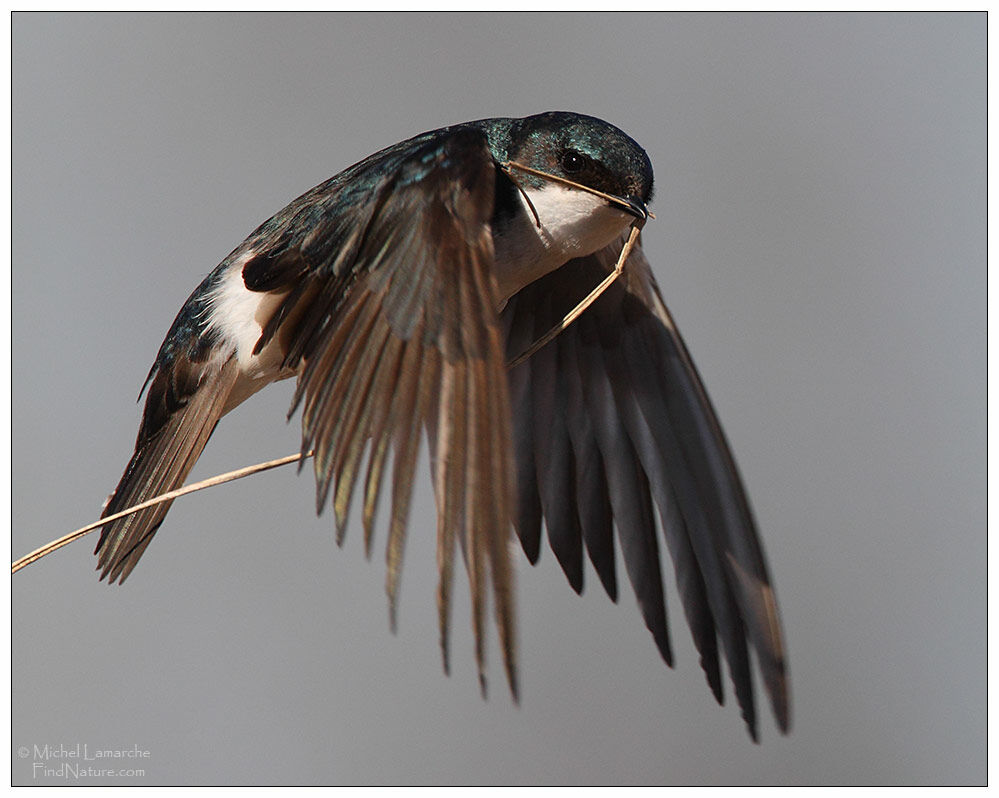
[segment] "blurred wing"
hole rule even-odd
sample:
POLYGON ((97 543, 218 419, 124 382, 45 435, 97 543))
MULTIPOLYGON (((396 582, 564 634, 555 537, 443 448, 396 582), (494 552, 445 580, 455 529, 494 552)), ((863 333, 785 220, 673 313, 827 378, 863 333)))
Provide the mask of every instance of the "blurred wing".
MULTIPOLYGON (((718 643, 728 664, 742 714, 755 740, 756 722, 747 640, 755 650, 778 724, 786 732, 789 713, 784 651, 777 610, 755 525, 732 455, 695 367, 664 304, 640 247, 635 247, 622 276, 569 328, 510 373, 518 492, 516 526, 524 548, 532 562, 538 558, 542 517, 554 552, 575 591, 582 590, 584 548, 611 599, 617 596, 613 527, 617 527, 624 563, 647 625, 667 663, 672 664, 653 508, 658 506, 682 604, 709 683, 719 703, 723 702, 718 643)), ((614 266, 621 244, 573 261, 526 287, 508 301, 503 313, 508 358, 513 359, 573 308, 614 266)))
POLYGON ((495 166, 482 133, 466 129, 411 143, 405 151, 381 154, 351 170, 346 192, 369 186, 351 201, 309 202, 301 224, 294 221, 269 233, 273 242, 243 266, 244 283, 252 290, 284 294, 257 345, 258 351, 276 336, 286 350, 284 366, 300 371, 293 407, 303 406, 303 453, 313 448, 319 510, 331 498, 340 541, 365 457, 362 512, 366 543, 370 547, 375 508, 389 451, 393 451, 387 585, 393 622, 415 465, 424 428, 430 442, 438 516, 439 607, 442 648, 447 669, 447 631, 455 543, 460 542, 469 574, 479 675, 484 688, 484 618, 490 580, 508 677, 515 695, 513 586, 508 544, 512 533, 513 473, 506 374, 494 279, 490 222, 494 199, 495 166))

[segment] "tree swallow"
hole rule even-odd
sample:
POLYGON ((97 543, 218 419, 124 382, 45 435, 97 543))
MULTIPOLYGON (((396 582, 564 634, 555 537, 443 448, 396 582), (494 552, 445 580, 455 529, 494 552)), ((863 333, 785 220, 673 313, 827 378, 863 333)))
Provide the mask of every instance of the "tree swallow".
MULTIPOLYGON (((764 556, 736 465, 697 371, 664 303, 639 242, 619 278, 570 326, 524 361, 507 366, 569 313, 614 267, 632 223, 645 221, 654 175, 647 153, 625 133, 602 120, 565 111, 474 121, 425 133, 377 152, 304 194, 261 225, 205 278, 178 312, 143 387, 149 389, 133 455, 102 518, 182 485, 221 417, 273 380, 298 378, 291 413, 302 407, 302 454, 314 451, 318 511, 331 501, 341 542, 353 495, 361 492, 365 544, 370 553, 374 513, 391 451, 387 589, 393 610, 420 437, 427 436, 437 509, 438 608, 445 670, 448 666, 447 633, 455 548, 460 547, 470 585, 478 667, 483 683, 486 604, 492 604, 511 690, 517 696, 511 542, 514 529, 530 562, 538 561, 542 529, 572 588, 582 591, 584 551, 611 599, 617 601, 616 546, 662 659, 672 666, 654 509, 658 510, 682 605, 712 692, 723 703, 720 658, 727 660, 738 703, 753 739, 757 737, 749 645, 753 647, 779 729, 789 728, 789 702, 782 631, 764 556)), ((124 582, 147 547, 170 506, 163 504, 104 525, 96 551, 102 578, 124 582)))

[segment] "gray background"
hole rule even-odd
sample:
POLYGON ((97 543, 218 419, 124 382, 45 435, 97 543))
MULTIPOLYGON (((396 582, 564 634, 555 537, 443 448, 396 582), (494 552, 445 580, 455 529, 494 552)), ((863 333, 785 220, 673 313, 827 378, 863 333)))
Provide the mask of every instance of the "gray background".
MULTIPOLYGON (((306 189, 373 151, 417 132, 475 118, 569 108, 612 120, 646 146, 657 171, 656 221, 646 228, 646 249, 732 440, 763 533, 787 631, 794 698, 794 731, 783 739, 764 713, 761 746, 749 743, 736 709, 713 704, 669 584, 677 669, 664 668, 628 592, 613 606, 590 571, 584 597, 573 595, 547 549, 538 567, 518 569, 523 706, 511 706, 491 642, 492 696, 477 695, 465 588, 455 609, 453 676, 441 674, 435 624, 432 496, 423 484, 414 511, 402 585, 399 633, 390 635, 384 594, 383 531, 371 563, 364 559, 356 522, 342 552, 333 545, 331 517, 314 517, 312 477, 285 469, 181 500, 125 588, 98 584, 88 537, 13 578, 13 779, 41 783, 16 747, 146 748, 144 783, 980 783, 986 779, 986 368, 986 16, 706 15, 54 16, 15 14, 13 23, 13 556, 93 520, 131 452, 140 414, 134 398, 173 315, 204 274, 261 221, 306 189)), ((292 385, 275 386, 223 421, 194 474, 198 478, 296 451, 299 419, 284 423, 292 385)))

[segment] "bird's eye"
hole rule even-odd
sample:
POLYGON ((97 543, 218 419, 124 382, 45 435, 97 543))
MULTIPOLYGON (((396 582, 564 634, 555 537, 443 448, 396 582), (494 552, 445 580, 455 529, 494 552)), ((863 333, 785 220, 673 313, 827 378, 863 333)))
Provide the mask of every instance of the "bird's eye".
POLYGON ((585 156, 574 150, 567 150, 562 154, 561 161, 561 166, 564 171, 569 174, 578 173, 586 166, 587 160, 585 156))

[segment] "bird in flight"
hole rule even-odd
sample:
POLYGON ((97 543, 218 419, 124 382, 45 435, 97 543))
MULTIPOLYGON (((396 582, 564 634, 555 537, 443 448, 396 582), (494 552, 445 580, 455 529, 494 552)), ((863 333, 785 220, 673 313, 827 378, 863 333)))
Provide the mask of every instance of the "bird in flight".
MULTIPOLYGON (((428 442, 437 513, 438 611, 445 671, 455 551, 460 549, 470 586, 477 665, 483 688, 485 619, 491 603, 511 691, 517 697, 512 537, 515 533, 530 563, 538 561, 544 526, 549 544, 574 591, 582 592, 585 555, 612 601, 618 599, 617 548, 643 616, 664 661, 672 666, 655 511, 672 561, 679 597, 710 688, 723 703, 721 661, 727 661, 735 695, 753 740, 757 725, 749 648, 753 650, 779 729, 789 728, 789 699, 781 625, 760 541, 735 463, 703 385, 637 243, 616 280, 569 326, 526 358, 521 357, 614 269, 631 227, 644 223, 653 188, 653 170, 646 152, 621 130, 601 120, 567 111, 525 117, 484 119, 431 131, 383 149, 303 194, 257 228, 208 275, 185 302, 166 336, 144 385, 148 392, 134 453, 102 514, 103 518, 182 485, 221 417, 272 381, 297 378, 291 412, 302 410, 302 453, 314 452, 318 512, 331 503, 340 543, 354 496, 360 496, 365 545, 369 553, 381 487, 388 484, 387 590, 393 619, 416 462, 423 434, 428 442)), ((105 524, 96 551, 101 578, 123 583, 144 553, 171 505, 165 503, 105 524)))

